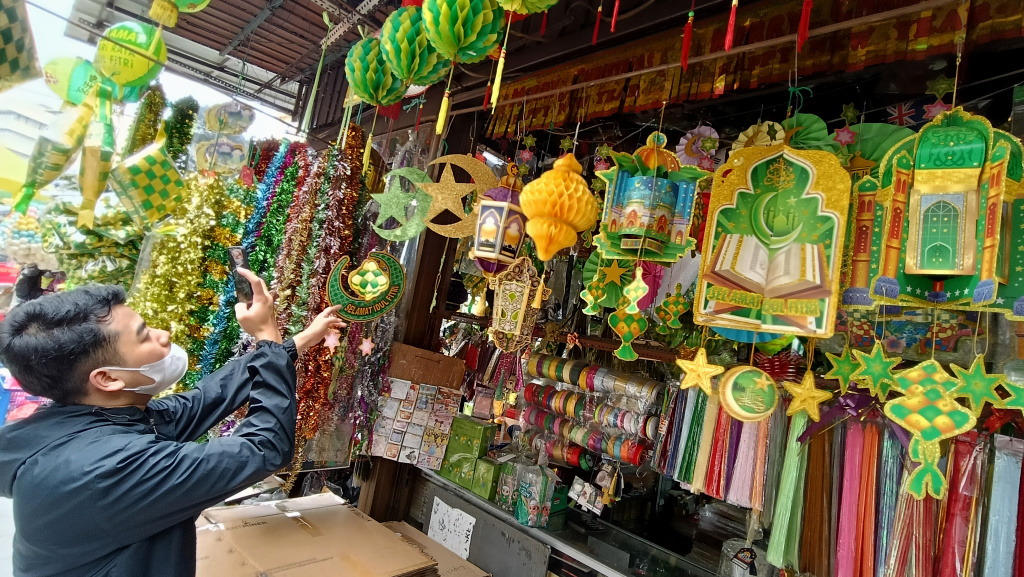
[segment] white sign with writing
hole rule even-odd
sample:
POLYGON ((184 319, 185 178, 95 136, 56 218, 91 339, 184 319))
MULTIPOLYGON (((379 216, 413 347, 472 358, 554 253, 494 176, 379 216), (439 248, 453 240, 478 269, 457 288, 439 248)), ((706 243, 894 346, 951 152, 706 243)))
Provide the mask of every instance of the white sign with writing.
POLYGON ((435 496, 428 532, 428 536, 444 546, 453 553, 464 559, 468 559, 469 551, 476 519, 463 511, 449 506, 439 498, 435 496))

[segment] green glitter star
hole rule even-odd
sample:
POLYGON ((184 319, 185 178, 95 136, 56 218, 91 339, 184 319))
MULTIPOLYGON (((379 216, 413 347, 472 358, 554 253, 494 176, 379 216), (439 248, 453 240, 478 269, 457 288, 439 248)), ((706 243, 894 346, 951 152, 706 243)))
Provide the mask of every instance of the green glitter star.
POLYGON ((573 139, 567 136, 561 140, 560 145, 560 149, 564 151, 570 151, 573 147, 573 139))
POLYGON ((846 121, 849 126, 857 123, 860 117, 860 112, 853 103, 848 104, 844 104, 841 116, 846 121))
POLYGON ((844 145, 836 154, 837 159, 838 158, 842 166, 849 166, 850 160, 852 159, 853 155, 848 152, 844 145))
POLYGON ((880 342, 876 341, 869 355, 855 349, 853 353, 860 365, 851 377, 861 388, 865 388, 872 394, 877 396, 881 399, 885 399, 892 387, 898 385, 891 370, 902 361, 898 358, 890 359, 885 356, 880 342))
POLYGON ((985 372, 983 355, 978 355, 968 371, 954 364, 949 365, 957 377, 962 382, 953 392, 956 398, 967 398, 972 412, 976 417, 980 415, 986 402, 996 407, 1001 407, 1003 403, 995 388, 1006 381, 1005 375, 990 375, 985 372))
POLYGON ((596 153, 599 156, 606 158, 610 156, 613 151, 611 147, 606 144, 602 144, 597 148, 596 153))
POLYGON ((709 136, 702 139, 700 147, 708 154, 710 154, 717 149, 719 139, 709 136))
POLYGON ((433 182, 426 173, 413 167, 394 169, 388 175, 389 180, 386 192, 370 195, 380 206, 379 213, 373 226, 374 230, 384 239, 399 242, 416 237, 426 229, 426 218, 431 207, 432 199, 430 195, 416 188, 416 193, 403 193, 401 178, 409 180, 414 186, 419 183, 433 182), (391 229, 382 228, 389 218, 393 218, 399 223, 398 227, 391 229), (414 199, 416 203, 416 210, 412 217, 408 217, 408 207, 414 199))
POLYGON ((536 146, 536 139, 531 133, 523 138, 523 145, 528 148, 536 146))
POLYGON ((943 74, 933 80, 927 81, 927 89, 924 93, 934 95, 937 99, 941 100, 945 94, 953 92, 955 85, 954 79, 948 78, 943 74))
POLYGON ((1017 385, 1007 380, 1002 383, 1004 389, 1008 392, 1010 396, 1002 401, 1004 409, 1015 409, 1021 411, 1024 415, 1024 386, 1017 385))
POLYGON ((847 393, 851 384, 854 384, 852 377, 855 372, 860 368, 860 364, 852 356, 851 350, 847 345, 840 356, 825 352, 827 359, 832 363, 832 369, 826 373, 825 378, 838 380, 841 394, 847 393))
POLYGON ((767 127, 765 131, 766 135, 773 141, 775 141, 778 134, 778 130, 776 127, 776 123, 770 122, 767 127))

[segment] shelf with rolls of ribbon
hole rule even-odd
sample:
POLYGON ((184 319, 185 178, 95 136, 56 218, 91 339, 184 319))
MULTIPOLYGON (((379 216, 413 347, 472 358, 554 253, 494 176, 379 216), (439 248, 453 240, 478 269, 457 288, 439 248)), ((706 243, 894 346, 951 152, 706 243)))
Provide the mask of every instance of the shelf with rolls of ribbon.
POLYGON ((607 433, 596 427, 580 425, 568 418, 559 416, 528 404, 523 413, 523 423, 559 437, 589 451, 600 454, 606 458, 640 467, 646 461, 650 451, 650 444, 625 433, 607 433))
POLYGON ((624 434, 638 436, 647 440, 655 440, 658 432, 659 418, 622 408, 606 402, 598 402, 593 398, 581 393, 560 390, 553 386, 530 383, 524 389, 524 397, 528 403, 544 408, 558 415, 583 423, 621 430, 624 434))

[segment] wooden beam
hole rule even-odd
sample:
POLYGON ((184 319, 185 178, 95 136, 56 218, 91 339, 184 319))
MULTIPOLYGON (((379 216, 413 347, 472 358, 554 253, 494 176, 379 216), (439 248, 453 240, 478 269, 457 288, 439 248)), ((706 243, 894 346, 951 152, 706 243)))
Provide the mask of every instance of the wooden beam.
POLYGON ((286 1, 284 0, 269 0, 267 5, 251 20, 246 25, 219 53, 222 58, 240 45, 242 41, 250 35, 286 1))

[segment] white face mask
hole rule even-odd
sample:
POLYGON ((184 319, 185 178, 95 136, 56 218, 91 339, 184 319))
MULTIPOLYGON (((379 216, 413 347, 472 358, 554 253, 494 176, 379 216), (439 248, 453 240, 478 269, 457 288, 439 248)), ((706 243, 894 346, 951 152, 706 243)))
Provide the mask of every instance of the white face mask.
POLYGON ((103 367, 110 370, 138 371, 143 375, 153 379, 154 383, 149 385, 133 388, 125 388, 124 391, 135 392, 147 395, 154 396, 164 391, 175 384, 184 376, 188 369, 188 355, 186 351, 172 342, 170 351, 167 356, 158 361, 144 365, 138 368, 112 367, 103 367))

